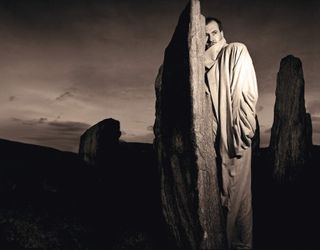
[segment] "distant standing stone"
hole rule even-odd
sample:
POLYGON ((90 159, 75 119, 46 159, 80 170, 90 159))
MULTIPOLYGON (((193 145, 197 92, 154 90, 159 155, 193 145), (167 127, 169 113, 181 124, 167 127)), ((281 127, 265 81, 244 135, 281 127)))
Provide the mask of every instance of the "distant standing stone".
POLYGON ((113 153, 117 151, 119 146, 119 138, 121 134, 120 127, 120 122, 111 118, 101 121, 88 129, 81 137, 80 141, 79 154, 80 156, 88 165, 95 166, 102 164, 107 161, 109 161, 113 157, 113 153))
POLYGON ((306 113, 304 94, 304 80, 301 60, 299 58, 289 55, 281 60, 280 69, 277 78, 276 99, 274 109, 274 120, 271 133, 270 147, 272 152, 274 165, 273 174, 274 178, 280 182, 295 181, 298 177, 303 167, 307 163, 310 148, 312 143, 312 132, 310 115, 306 113))

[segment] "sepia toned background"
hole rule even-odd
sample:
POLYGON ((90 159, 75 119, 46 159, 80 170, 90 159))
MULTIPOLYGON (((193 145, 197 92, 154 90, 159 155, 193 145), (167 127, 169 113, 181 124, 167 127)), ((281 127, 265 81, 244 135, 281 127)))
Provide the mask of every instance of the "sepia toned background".
MULTIPOLYGON (((79 136, 90 126, 103 119, 111 117, 121 121, 122 140, 141 142, 152 142, 153 138, 152 126, 154 121, 155 107, 154 81, 163 58, 163 53, 172 35, 180 13, 186 4, 187 0, 121 0, 95 1, 29 0, 10 0, 0 2, 0 138, 8 139, 53 147, 63 150, 78 151, 79 136)), ((320 89, 319 85, 320 71, 319 27, 320 1, 288 1, 212 0, 202 1, 204 15, 217 17, 223 21, 225 36, 228 42, 242 42, 246 44, 253 59, 257 75, 259 90, 258 115, 261 128, 261 146, 268 146, 273 118, 273 108, 275 97, 276 76, 282 58, 290 53, 302 59, 305 79, 305 94, 307 111, 312 115, 314 144, 320 144, 320 89)))

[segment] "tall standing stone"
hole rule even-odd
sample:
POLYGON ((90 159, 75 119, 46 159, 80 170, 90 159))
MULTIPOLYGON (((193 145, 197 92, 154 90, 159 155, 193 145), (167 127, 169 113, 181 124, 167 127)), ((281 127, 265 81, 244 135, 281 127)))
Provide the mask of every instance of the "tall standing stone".
POLYGON ((304 165, 306 164, 311 146, 312 141, 311 136, 311 124, 310 117, 306 112, 304 94, 304 81, 302 64, 299 58, 289 55, 281 60, 280 67, 277 78, 276 99, 274 110, 274 120, 271 132, 270 146, 273 157, 274 166, 273 173, 274 178, 280 182, 288 182, 295 181, 298 177, 304 165))
POLYGON ((214 117, 210 95, 205 90, 204 74, 205 28, 205 20, 200 11, 200 0, 191 0, 181 15, 177 26, 172 38, 165 52, 164 61, 156 81, 156 92, 157 100, 156 104, 155 139, 155 145, 161 176, 161 194, 163 211, 168 227, 178 246, 184 249, 223 249, 226 245, 224 218, 220 201, 214 145, 215 137, 213 130, 214 117))

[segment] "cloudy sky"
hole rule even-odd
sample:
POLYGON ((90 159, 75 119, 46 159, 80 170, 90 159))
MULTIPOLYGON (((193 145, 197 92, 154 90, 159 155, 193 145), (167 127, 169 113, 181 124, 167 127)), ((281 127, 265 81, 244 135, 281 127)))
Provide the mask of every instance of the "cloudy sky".
MULTIPOLYGON (((155 104, 154 81, 158 68, 162 61, 164 50, 170 40, 180 13, 188 0, 68 0, 1 0, 0 8, 0 138, 20 141, 54 147, 63 150, 77 151, 80 135, 90 126, 106 118, 120 119, 124 141, 151 142, 153 137, 151 127, 154 120, 154 108, 155 104)), ((261 126, 262 147, 268 144, 272 124, 276 76, 281 58, 291 53, 302 60, 306 85, 306 108, 313 116, 313 142, 320 145, 320 70, 320 36, 319 31, 320 1, 300 0, 283 1, 241 0, 203 0, 203 14, 217 17, 223 21, 226 40, 246 43, 254 62, 257 74, 260 97, 258 105, 258 113, 261 126)))

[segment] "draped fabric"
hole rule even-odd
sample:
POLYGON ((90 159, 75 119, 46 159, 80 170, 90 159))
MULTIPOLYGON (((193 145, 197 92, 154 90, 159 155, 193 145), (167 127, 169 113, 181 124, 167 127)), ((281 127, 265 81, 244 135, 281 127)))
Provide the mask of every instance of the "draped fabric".
MULTIPOLYGON (((251 146, 251 139, 254 135, 256 126, 255 115, 255 108, 258 96, 256 77, 252 61, 248 51, 245 45, 240 43, 235 43, 227 44, 224 38, 220 42, 209 48, 206 52, 206 58, 205 63, 207 70, 207 82, 211 95, 217 122, 216 133, 219 133, 219 152, 222 159, 222 164, 227 165, 233 162, 244 154, 244 151, 251 146)), ((223 192, 226 193, 227 188, 224 184, 223 192)))
POLYGON ((218 152, 221 158, 221 191, 222 203, 228 211, 227 218, 227 230, 228 240, 232 243, 234 248, 242 248, 251 247, 251 232, 252 224, 251 201, 251 140, 254 135, 256 126, 255 115, 255 108, 258 97, 257 85, 255 72, 251 58, 245 45, 240 43, 235 43, 227 44, 224 38, 222 40, 208 49, 205 53, 206 79, 207 86, 212 98, 213 107, 216 117, 216 124, 213 129, 215 131, 218 142, 218 152), (238 228, 234 226, 237 224, 238 228))
POLYGON ((252 138, 256 127, 255 116, 255 108, 258 96, 256 77, 252 61, 248 51, 245 45, 240 43, 232 43, 228 45, 224 38, 220 42, 210 48, 206 52, 206 59, 205 64, 208 69, 207 74, 208 81, 211 94, 221 131, 221 146, 220 150, 224 159, 227 160, 236 156, 241 156, 244 150, 250 147, 252 138), (207 55, 210 54, 210 50, 213 51, 213 57, 210 61, 207 55), (215 59, 214 54, 217 54, 215 59))

